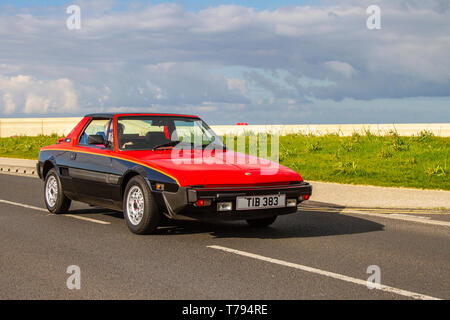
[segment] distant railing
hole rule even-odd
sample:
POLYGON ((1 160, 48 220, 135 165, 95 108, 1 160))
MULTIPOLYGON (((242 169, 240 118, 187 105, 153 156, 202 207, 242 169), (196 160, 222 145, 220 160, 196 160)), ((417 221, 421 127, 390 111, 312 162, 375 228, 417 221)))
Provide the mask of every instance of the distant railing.
MULTIPOLYGON (((258 133, 276 133, 280 135, 293 134, 297 133, 318 135, 329 134, 338 134, 344 136, 348 136, 354 133, 364 134, 369 132, 375 135, 382 135, 396 132, 402 136, 408 136, 417 135, 424 131, 430 132, 437 136, 450 137, 450 123, 423 123, 421 124, 330 124, 274 125, 219 125, 211 126, 214 131, 219 135, 232 134, 234 135, 258 133)), ((56 134, 61 136, 67 135, 82 118, 76 117, 72 118, 0 118, 0 137, 7 137, 24 135, 28 136, 47 135, 56 134)))

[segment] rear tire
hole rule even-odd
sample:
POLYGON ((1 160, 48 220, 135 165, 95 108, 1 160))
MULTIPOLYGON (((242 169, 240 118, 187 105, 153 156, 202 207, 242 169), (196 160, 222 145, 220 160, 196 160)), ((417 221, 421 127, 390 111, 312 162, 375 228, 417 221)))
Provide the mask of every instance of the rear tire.
POLYGON ((267 227, 272 224, 274 223, 277 218, 277 216, 273 216, 273 217, 264 218, 256 219, 250 219, 246 220, 248 224, 252 227, 261 228, 267 227))
POLYGON ((47 174, 45 179, 44 190, 44 201, 48 210, 52 213, 57 214, 61 214, 66 213, 69 209, 71 204, 71 200, 64 195, 60 179, 58 175, 56 170, 52 167, 47 174))
POLYGON ((128 183, 125 190, 123 200, 123 212, 126 223, 131 232, 142 235, 143 234, 152 234, 157 228, 161 219, 161 213, 157 204, 151 193, 147 184, 141 176, 134 176, 128 183))

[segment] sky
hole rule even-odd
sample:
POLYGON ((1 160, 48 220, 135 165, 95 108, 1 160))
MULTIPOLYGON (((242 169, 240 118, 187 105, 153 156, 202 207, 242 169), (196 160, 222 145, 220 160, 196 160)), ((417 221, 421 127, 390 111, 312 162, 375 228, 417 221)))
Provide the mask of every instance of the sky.
POLYGON ((68 1, 0 0, 0 117, 60 117, 77 116, 94 112, 167 112, 199 115, 210 124, 233 124, 239 122, 257 124, 348 123, 391 123, 450 122, 450 0, 327 0, 235 1, 229 0, 167 1, 78 0, 68 1), (81 8, 81 29, 69 30, 66 23, 70 16, 65 10, 73 3, 81 8), (380 7, 381 29, 369 29, 366 23, 370 15, 365 10, 374 3, 380 7))
MULTIPOLYGON (((188 1, 179 0, 177 1, 172 1, 169 3, 176 3, 191 11, 198 11, 210 7, 215 7, 221 5, 239 5, 247 7, 251 7, 261 9, 276 9, 281 6, 317 5, 321 3, 321 1, 307 0, 279 0, 275 1, 265 0, 246 0, 240 1, 226 0, 194 0, 188 1)), ((35 7, 66 6, 75 3, 74 1, 58 0, 3 0, 2 3, 6 5, 10 5, 22 8, 35 7)), ((144 0, 129 1, 121 0, 116 0, 113 5, 116 10, 122 10, 127 7, 129 3, 152 4, 154 5, 168 3, 167 1, 157 0, 152 1, 144 0)))

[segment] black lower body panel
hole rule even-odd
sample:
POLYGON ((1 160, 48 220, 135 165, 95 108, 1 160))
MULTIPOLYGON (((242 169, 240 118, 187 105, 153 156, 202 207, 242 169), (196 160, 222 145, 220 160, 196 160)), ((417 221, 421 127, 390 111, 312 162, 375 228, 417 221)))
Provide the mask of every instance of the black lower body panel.
POLYGON ((311 195, 312 189, 308 183, 303 183, 298 185, 294 185, 274 187, 261 187, 204 189, 200 188, 195 189, 180 187, 177 192, 163 192, 154 194, 163 209, 165 215, 172 219, 181 219, 213 221, 240 220, 264 218, 293 213, 297 212, 297 206, 293 207, 272 208, 248 210, 236 210, 236 197, 241 196, 257 196, 277 194, 282 194, 286 195, 286 199, 297 199, 297 203, 301 203, 303 195, 311 195), (232 210, 228 211, 217 211, 217 205, 220 202, 232 202, 232 210), (211 201, 211 205, 202 207, 196 207, 195 202, 200 199, 211 201))

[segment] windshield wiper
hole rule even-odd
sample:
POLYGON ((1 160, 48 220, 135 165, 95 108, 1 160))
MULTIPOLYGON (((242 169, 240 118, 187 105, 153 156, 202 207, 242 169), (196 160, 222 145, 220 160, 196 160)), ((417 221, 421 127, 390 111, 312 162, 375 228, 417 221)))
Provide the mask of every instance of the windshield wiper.
POLYGON ((156 146, 151 149, 154 150, 155 150, 159 148, 166 147, 175 146, 181 142, 182 141, 172 141, 162 144, 156 146))

